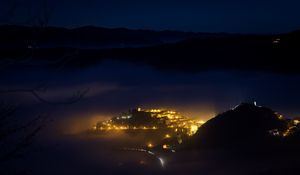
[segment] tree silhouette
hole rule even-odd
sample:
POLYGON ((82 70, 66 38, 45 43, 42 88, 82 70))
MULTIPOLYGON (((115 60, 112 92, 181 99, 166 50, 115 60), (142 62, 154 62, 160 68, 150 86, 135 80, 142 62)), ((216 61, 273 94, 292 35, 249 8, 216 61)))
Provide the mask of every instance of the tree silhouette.
MULTIPOLYGON (((4 161, 5 162, 16 159, 17 157, 26 153, 26 148, 30 145, 37 134, 44 128, 48 121, 48 115, 39 115, 26 120, 20 120, 17 115, 16 111, 18 111, 19 107, 14 105, 8 104, 0 100, 0 175, 7 172, 6 167, 2 166, 4 161)), ((32 54, 22 56, 18 59, 6 58, 0 58, 0 72, 13 68, 19 65, 25 65, 25 66, 34 62, 33 58, 35 54, 36 48, 38 48, 38 41, 42 34, 42 29, 48 26, 53 9, 49 5, 48 0, 43 0, 39 8, 40 12, 33 15, 29 15, 30 9, 29 2, 16 0, 9 0, 10 7, 9 7, 4 11, 0 13, 0 25, 25 25, 30 26, 34 30, 32 39, 27 42, 31 44, 28 48, 32 54), (19 19, 25 19, 22 21, 18 21, 20 13, 18 11, 19 7, 27 9, 28 15, 19 19)), ((2 95, 8 96, 21 93, 29 94, 39 102, 48 105, 70 105, 79 101, 88 93, 88 89, 81 89, 73 93, 70 97, 56 101, 49 100, 41 95, 48 93, 49 87, 46 83, 42 83, 36 82, 37 86, 26 88, 6 89, 0 88, 0 99, 2 95)), ((62 64, 68 59, 68 55, 64 55, 59 59, 62 64)), ((62 69, 64 65, 58 65, 56 69, 62 69)))

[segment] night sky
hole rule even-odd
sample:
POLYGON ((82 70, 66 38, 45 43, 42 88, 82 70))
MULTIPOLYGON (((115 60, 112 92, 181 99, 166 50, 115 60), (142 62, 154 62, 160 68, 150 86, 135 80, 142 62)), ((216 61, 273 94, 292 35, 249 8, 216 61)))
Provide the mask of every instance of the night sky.
MULTIPOLYGON (((229 71, 225 72, 221 70, 200 72, 196 74, 181 72, 161 72, 148 67, 128 65, 124 63, 115 63, 111 64, 100 64, 91 69, 86 68, 78 72, 76 77, 67 72, 53 73, 46 71, 45 75, 40 72, 16 72, 8 75, 2 83, 2 88, 28 88, 33 87, 40 83, 53 84, 60 87, 51 87, 55 91, 48 93, 47 97, 61 98, 62 93, 67 96, 79 89, 89 88, 91 91, 84 102, 78 104, 78 108, 70 108, 71 114, 63 116, 74 117, 74 113, 81 114, 88 118, 99 113, 104 113, 106 117, 138 106, 147 107, 163 107, 177 109, 188 116, 208 119, 242 102, 250 102, 257 100, 259 104, 268 106, 288 116, 298 116, 300 112, 298 108, 299 104, 299 83, 299 75, 292 75, 288 76, 269 72, 261 73, 257 72, 229 71), (19 78, 20 74, 27 77, 19 78)), ((1 1, 0 9, 2 20, 8 18, 15 24, 24 24, 28 18, 35 19, 35 16, 40 16, 46 11, 49 15, 49 25, 53 26, 72 27, 91 25, 106 27, 122 27, 139 29, 172 30, 215 32, 255 33, 268 33, 285 32, 300 29, 300 13, 298 9, 300 2, 291 0, 282 1, 276 0, 248 0, 244 1, 232 0, 215 0, 207 1, 187 0, 183 1, 175 0, 171 1, 147 0, 143 1, 131 0, 79 0, 75 1, 59 0, 48 1, 46 5, 42 1, 34 0, 16 0, 15 7, 11 0, 1 1)), ((19 101, 21 96, 17 94, 15 101, 19 101)), ((26 105, 31 105, 39 102, 30 103, 25 100, 26 105)), ((64 112, 69 111, 64 108, 64 112)))
MULTIPOLYGON (((122 27, 138 29, 148 29, 163 30, 167 29, 188 31, 211 32, 255 33, 275 33, 292 31, 300 28, 300 12, 298 8, 300 5, 300 1, 294 0, 246 0, 242 1, 238 0, 168 0, 161 1, 157 0, 71 0, 52 0, 48 2, 47 10, 51 11, 50 26, 76 27, 86 25, 91 25, 107 27, 122 27)), ((41 0, 16 0, 20 5, 17 9, 18 12, 10 16, 15 16, 15 20, 22 21, 25 15, 33 16, 41 11, 43 5, 41 0)), ((1 1, 1 13, 4 14, 10 9, 12 0, 1 1)))

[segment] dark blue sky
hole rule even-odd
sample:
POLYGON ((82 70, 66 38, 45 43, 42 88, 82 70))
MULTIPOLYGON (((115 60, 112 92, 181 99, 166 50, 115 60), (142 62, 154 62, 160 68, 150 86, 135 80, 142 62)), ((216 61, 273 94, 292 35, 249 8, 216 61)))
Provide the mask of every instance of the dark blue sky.
MULTIPOLYGON (((298 8, 300 5, 300 1, 294 0, 207 0, 114 0, 50 0, 49 7, 53 8, 53 13, 50 20, 50 25, 58 26, 75 27, 85 25, 92 25, 108 27, 123 27, 139 29, 151 29, 162 30, 166 29, 190 31, 219 32, 257 33, 272 33, 285 32, 300 29, 300 12, 298 8)), ((16 0, 25 6, 30 6, 31 12, 34 9, 39 9, 42 0, 16 0)), ((2 8, 6 8, 3 4, 7 4, 11 0, 6 0, 2 2, 2 8)))

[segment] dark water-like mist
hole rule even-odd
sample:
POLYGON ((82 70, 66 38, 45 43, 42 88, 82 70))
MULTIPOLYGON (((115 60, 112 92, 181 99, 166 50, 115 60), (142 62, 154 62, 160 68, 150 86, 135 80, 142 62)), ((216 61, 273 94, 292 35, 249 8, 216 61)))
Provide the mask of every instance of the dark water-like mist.
POLYGON ((253 166, 257 169, 262 168, 259 163, 254 163, 245 159, 237 165, 239 158, 229 156, 225 153, 217 153, 189 152, 172 154, 158 153, 165 162, 165 167, 162 167, 161 162, 156 158, 140 152, 129 152, 120 149, 127 147, 133 147, 138 148, 145 140, 144 136, 134 137, 121 133, 104 136, 92 136, 83 135, 82 132, 92 127, 97 121, 104 120, 132 108, 139 106, 145 108, 167 108, 174 109, 189 117, 207 120, 219 113, 224 111, 242 102, 256 100, 258 104, 270 107, 288 116, 297 117, 300 113, 298 106, 300 96, 298 83, 300 76, 296 75, 283 75, 267 73, 228 71, 208 71, 196 73, 170 72, 159 71, 146 66, 134 65, 118 62, 105 62, 94 66, 74 70, 66 69, 26 69, 28 68, 3 70, 0 76, 1 81, 0 86, 1 90, 28 89, 41 85, 47 86, 47 90, 43 92, 38 92, 41 97, 54 103, 65 100, 79 90, 89 90, 84 98, 75 103, 59 105, 43 103, 30 94, 22 92, 8 93, 1 93, 1 101, 20 106, 15 114, 20 122, 41 114, 46 114, 49 118, 45 128, 40 132, 26 152, 24 156, 9 163, 8 167, 22 172, 27 171, 33 174, 142 174, 172 174, 176 173, 183 174, 195 174, 202 172, 213 174, 222 174, 221 169, 225 169, 229 172, 239 173, 249 169, 253 166))

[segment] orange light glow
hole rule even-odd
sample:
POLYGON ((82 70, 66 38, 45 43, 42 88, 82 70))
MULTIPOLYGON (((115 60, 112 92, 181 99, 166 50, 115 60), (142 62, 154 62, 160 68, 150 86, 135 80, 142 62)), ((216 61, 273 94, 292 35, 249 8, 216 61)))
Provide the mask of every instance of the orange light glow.
POLYGON ((166 133, 165 138, 171 138, 171 137, 168 133, 167 135, 166 133))
POLYGON ((164 143, 162 147, 164 148, 162 149, 169 149, 171 147, 169 145, 165 144, 164 143))
POLYGON ((154 145, 152 143, 148 143, 147 146, 149 148, 153 148, 154 145))

